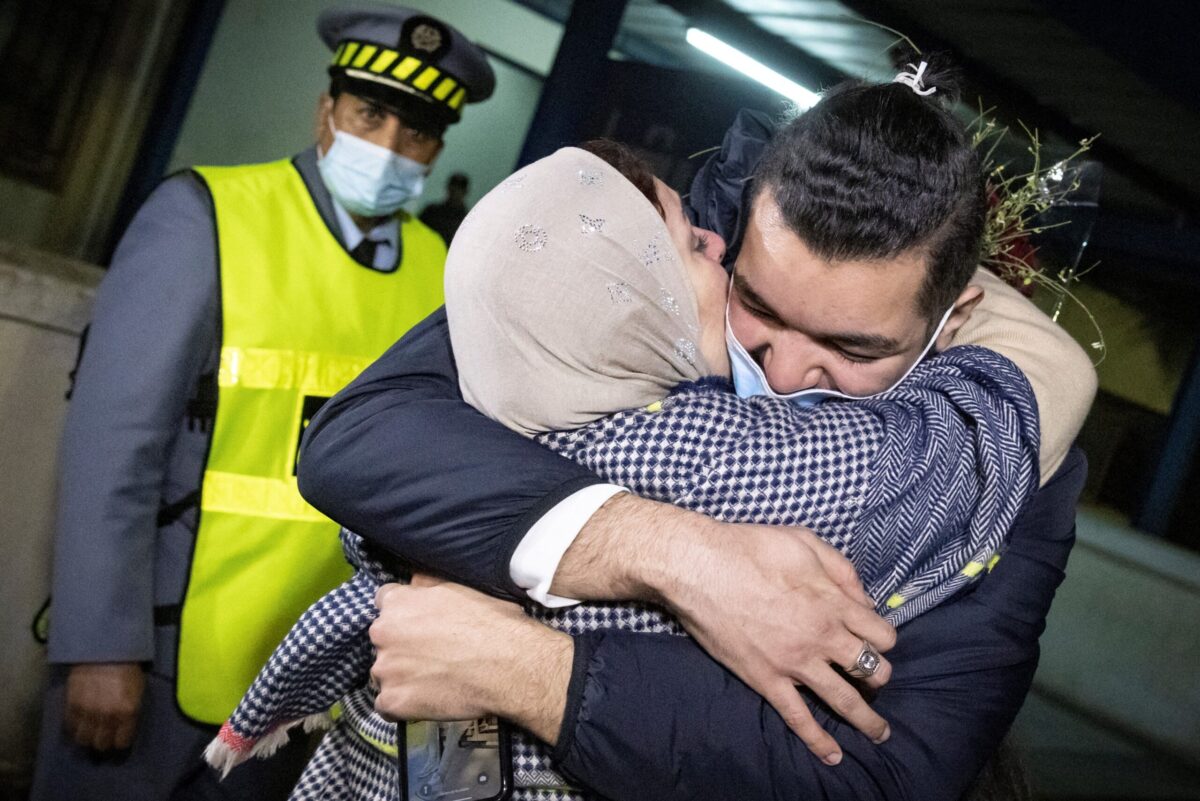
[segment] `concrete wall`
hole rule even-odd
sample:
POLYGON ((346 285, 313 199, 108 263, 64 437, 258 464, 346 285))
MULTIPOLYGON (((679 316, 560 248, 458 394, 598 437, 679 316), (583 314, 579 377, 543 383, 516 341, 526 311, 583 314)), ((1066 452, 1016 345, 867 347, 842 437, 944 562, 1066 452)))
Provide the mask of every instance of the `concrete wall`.
MULTIPOLYGON (((316 101, 329 82, 325 70, 331 56, 315 32, 315 18, 325 8, 348 4, 332 0, 228 0, 172 159, 171 170, 203 163, 233 164, 268 160, 296 153, 313 143, 316 101)), ((541 93, 541 77, 549 70, 561 36, 561 26, 507 0, 406 0, 404 5, 422 9, 453 24, 484 47, 532 71, 532 75, 497 58, 491 60, 497 75, 497 89, 490 101, 466 107, 463 121, 447 131, 446 146, 416 207, 442 198, 446 177, 458 170, 471 176, 469 199, 472 203, 512 171, 541 93)))
POLYGON ((1200 621, 1200 555, 1137 532, 1101 511, 1084 509, 1079 515, 1079 538, 1071 556, 1068 575, 1056 599, 1043 640, 1042 660, 1034 683, 1039 693, 1090 718, 1100 726, 1152 745, 1154 750, 1200 768, 1200 621))
POLYGON ((5 211, 0 216, 0 240, 33 246, 43 238, 46 224, 51 219, 58 197, 55 193, 14 178, 0 175, 0 201, 5 211))
POLYGON ((63 186, 52 191, 9 176, 0 175, 0 239, 87 260, 101 259, 106 251, 109 230, 137 154, 142 133, 151 112, 151 103, 163 82, 178 33, 184 23, 186 4, 165 0, 126 0, 113 6, 101 50, 106 56, 98 62, 85 65, 90 77, 83 102, 74 112, 73 141, 65 158, 63 186))
POLYGON ((57 445, 65 411, 68 376, 76 356, 79 333, 87 321, 94 289, 103 271, 96 267, 11 245, 0 245, 0 444, 0 508, 5 512, 0 518, 0 638, 0 680, 4 701, 0 706, 0 784, 30 772, 38 727, 41 689, 45 678, 44 649, 32 636, 31 623, 49 593, 50 556, 53 539, 54 492, 57 445))

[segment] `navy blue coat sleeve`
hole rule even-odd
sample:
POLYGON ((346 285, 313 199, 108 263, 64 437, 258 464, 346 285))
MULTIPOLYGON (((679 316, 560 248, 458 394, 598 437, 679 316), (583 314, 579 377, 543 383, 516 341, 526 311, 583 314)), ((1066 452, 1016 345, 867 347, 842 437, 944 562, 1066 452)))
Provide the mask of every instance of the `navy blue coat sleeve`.
POLYGON ((592 632, 576 638, 576 657, 563 726, 555 755, 561 767, 575 780, 614 801, 651 798, 724 801, 731 798, 776 799, 919 799, 931 801, 959 799, 1009 728, 1028 691, 1038 659, 1038 639, 1074 539, 1074 510, 1087 468, 1077 449, 1056 475, 1025 508, 1015 526, 1012 543, 992 574, 967 593, 902 626, 891 658, 894 676, 872 705, 893 726, 890 741, 878 747, 809 699, 815 716, 844 747, 844 760, 838 767, 824 767, 790 731, 772 708, 688 639, 613 631, 592 632))
POLYGON ((492 593, 524 599, 526 594, 509 577, 510 557, 525 533, 546 511, 578 490, 601 481, 592 472, 481 415, 461 399, 444 308, 420 323, 320 410, 307 429, 298 464, 299 491, 317 509, 363 537, 423 567, 492 593))

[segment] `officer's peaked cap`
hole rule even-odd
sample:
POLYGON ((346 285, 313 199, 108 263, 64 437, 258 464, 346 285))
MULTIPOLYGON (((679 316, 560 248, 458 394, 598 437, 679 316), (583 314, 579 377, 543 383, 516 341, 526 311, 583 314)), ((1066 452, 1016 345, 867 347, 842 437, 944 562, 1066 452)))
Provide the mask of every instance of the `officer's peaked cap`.
POLYGON ((399 6, 361 6, 325 10, 318 19, 317 28, 322 40, 335 53, 329 71, 332 78, 349 92, 369 98, 413 121, 415 117, 440 131, 460 119, 463 105, 487 99, 494 92, 495 76, 484 52, 455 28, 422 12, 399 6))

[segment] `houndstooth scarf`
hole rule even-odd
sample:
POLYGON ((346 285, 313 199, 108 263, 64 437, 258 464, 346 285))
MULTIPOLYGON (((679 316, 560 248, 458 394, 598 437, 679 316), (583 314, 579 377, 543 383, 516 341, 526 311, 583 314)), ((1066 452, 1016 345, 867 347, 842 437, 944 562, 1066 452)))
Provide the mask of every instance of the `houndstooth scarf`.
MULTIPOLYGON (((714 381, 686 385, 655 409, 624 412, 577 430, 542 436, 543 444, 643 496, 672 502, 726 521, 808 525, 849 557, 881 613, 897 626, 932 607, 986 573, 995 562, 1017 513, 1037 487, 1038 428, 1035 404, 1028 384, 1012 362, 979 347, 954 348, 920 365, 904 385, 879 398, 851 403, 828 403, 805 410, 771 398, 738 399, 714 381)), ((377 586, 397 578, 368 553, 360 537, 343 530, 341 542, 356 574, 309 609, 280 645, 205 755, 223 773, 251 756, 269 756, 293 726, 332 726, 293 792, 292 799, 394 800, 397 783, 395 726, 376 716, 367 682, 373 656, 366 631, 376 612, 373 601, 377 586)), ((548 625, 573 634, 601 628, 684 634, 677 622, 662 610, 643 604, 583 604, 554 611, 528 605, 529 612, 548 625)), ((546 746, 519 732, 513 742, 515 801, 584 800, 555 769, 546 746)))

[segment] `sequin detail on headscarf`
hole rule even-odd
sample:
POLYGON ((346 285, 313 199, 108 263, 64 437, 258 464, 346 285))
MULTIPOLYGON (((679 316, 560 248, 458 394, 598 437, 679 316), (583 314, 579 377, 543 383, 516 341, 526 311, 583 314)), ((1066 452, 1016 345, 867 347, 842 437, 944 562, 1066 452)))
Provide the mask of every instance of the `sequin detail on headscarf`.
POLYGON ((590 217, 584 214, 579 214, 581 226, 581 233, 588 234, 602 233, 605 224, 605 220, 601 218, 596 218, 590 217))
POLYGON ((612 303, 617 304, 624 304, 631 303, 633 299, 629 284, 624 282, 615 282, 607 284, 607 287, 612 303))
POLYGON ((674 296, 664 287, 660 288, 659 301, 659 306, 665 311, 678 316, 680 313, 680 306, 674 296))
POLYGON ((515 237, 515 241, 519 249, 528 252, 535 252, 541 250, 546 244, 548 240, 547 234, 545 230, 537 226, 531 225, 523 225, 517 231, 515 237))
POLYGON ((586 186, 597 186, 603 184, 603 175, 600 171, 594 170, 580 169, 578 172, 578 179, 580 184, 586 186))
POLYGON ((696 361, 696 353, 697 349, 695 343, 688 339, 681 338, 675 341, 674 349, 675 353, 689 363, 694 365, 696 361))
POLYGON ((664 251, 657 238, 655 238, 643 249, 639 257, 642 264, 648 267, 658 263, 664 258, 664 251))

